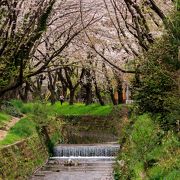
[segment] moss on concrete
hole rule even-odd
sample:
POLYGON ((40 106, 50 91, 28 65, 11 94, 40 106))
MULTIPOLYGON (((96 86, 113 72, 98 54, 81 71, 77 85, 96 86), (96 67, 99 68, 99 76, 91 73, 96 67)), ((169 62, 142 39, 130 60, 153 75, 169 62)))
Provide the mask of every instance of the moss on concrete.
POLYGON ((18 179, 27 179, 27 178, 34 170, 45 162, 48 157, 48 152, 46 147, 44 143, 42 143, 42 142, 38 136, 34 136, 16 143, 11 145, 9 145, 0 149, 0 178, 5 179, 11 180, 18 179))

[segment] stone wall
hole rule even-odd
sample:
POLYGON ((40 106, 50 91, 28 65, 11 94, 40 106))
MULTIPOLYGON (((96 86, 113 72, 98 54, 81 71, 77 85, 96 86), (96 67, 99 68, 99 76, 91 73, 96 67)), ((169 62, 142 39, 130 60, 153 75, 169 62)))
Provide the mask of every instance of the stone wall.
POLYGON ((0 179, 5 180, 16 180, 14 179, 23 180, 28 179, 28 176, 32 174, 32 173, 35 169, 43 164, 47 160, 48 156, 48 152, 46 146, 41 141, 37 134, 36 136, 34 136, 16 143, 2 148, 0 150, 0 179))

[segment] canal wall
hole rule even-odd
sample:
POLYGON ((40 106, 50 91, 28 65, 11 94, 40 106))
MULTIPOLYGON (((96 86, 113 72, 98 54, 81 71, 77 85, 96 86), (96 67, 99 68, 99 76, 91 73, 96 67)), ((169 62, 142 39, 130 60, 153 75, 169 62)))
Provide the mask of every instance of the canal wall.
POLYGON ((50 156, 52 146, 54 146, 57 142, 61 140, 61 130, 59 122, 58 123, 55 119, 52 123, 46 126, 42 126, 37 128, 37 132, 28 138, 22 140, 13 144, 1 147, 0 148, 0 180, 13 180, 17 179, 20 180, 24 180, 28 179, 31 174, 38 168, 42 166, 47 161, 49 156, 50 156))
MULTIPOLYGON (((75 135, 81 133, 82 137, 83 138, 79 137, 80 141, 84 140, 86 135, 89 136, 91 134, 90 141, 85 143, 91 143, 93 137, 96 143, 98 137, 98 144, 104 141, 108 141, 108 138, 113 138, 118 136, 119 128, 119 124, 121 123, 121 119, 122 115, 115 113, 111 116, 100 117, 94 116, 75 116, 59 117, 55 119, 54 123, 51 122, 48 126, 40 127, 41 131, 37 130, 37 134, 33 135, 33 136, 18 142, 14 144, 10 145, 0 148, 0 180, 15 180, 13 179, 23 180, 28 179, 36 169, 44 164, 50 155, 49 152, 54 145, 54 144, 63 142, 64 143, 72 143, 72 136, 76 138, 75 135), (98 134, 96 139, 96 132, 102 132, 104 135, 106 131, 106 136, 100 137, 98 134), (107 131, 114 136, 109 137, 107 131), (84 132, 89 133, 85 135, 84 132), (70 140, 70 142, 66 141, 70 140)), ((74 143, 80 143, 79 142, 74 143)))
POLYGON ((6 180, 23 179, 21 180, 27 179, 27 178, 35 169, 43 164, 48 158, 48 151, 44 143, 40 140, 39 136, 34 136, 11 145, 9 145, 0 149, 0 179, 6 180))

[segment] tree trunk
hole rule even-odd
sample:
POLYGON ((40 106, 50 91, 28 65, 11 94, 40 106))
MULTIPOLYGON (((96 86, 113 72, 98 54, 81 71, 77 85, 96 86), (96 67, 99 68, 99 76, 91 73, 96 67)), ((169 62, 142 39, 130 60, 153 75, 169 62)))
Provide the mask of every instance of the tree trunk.
POLYGON ((117 89, 118 88, 117 90, 118 92, 118 104, 122 104, 123 102, 123 92, 122 85, 118 85, 117 89))
POLYGON ((100 91, 100 90, 97 85, 97 84, 96 80, 94 83, 95 87, 95 92, 100 104, 103 106, 105 105, 105 104, 101 96, 100 91))
POLYGON ((113 89, 111 87, 109 90, 110 95, 113 105, 117 105, 117 103, 114 97, 113 89))
POLYGON ((92 103, 92 87, 91 83, 88 83, 85 87, 86 91, 85 102, 86 105, 88 105, 92 103))
POLYGON ((55 105, 56 99, 55 87, 56 81, 56 76, 53 78, 52 74, 49 72, 48 73, 49 80, 48 89, 49 89, 51 93, 50 98, 52 106, 54 103, 55 105))
POLYGON ((70 89, 70 96, 69 105, 73 105, 74 103, 74 99, 75 93, 74 89, 70 89))
POLYGON ((28 100, 28 93, 30 90, 30 85, 27 81, 26 84, 23 91, 23 89, 21 89, 19 90, 19 94, 22 101, 26 103, 28 100))
POLYGON ((118 104, 122 104, 123 102, 123 92, 122 83, 119 79, 117 82, 118 83, 117 87, 118 97, 118 104))
POLYGON ((0 100, 4 100, 17 99, 18 97, 19 92, 18 94, 18 88, 15 89, 10 91, 8 91, 1 95, 0 93, 0 100))
POLYGON ((55 104, 56 100, 56 95, 54 91, 51 91, 50 99, 51 103, 51 105, 55 104))

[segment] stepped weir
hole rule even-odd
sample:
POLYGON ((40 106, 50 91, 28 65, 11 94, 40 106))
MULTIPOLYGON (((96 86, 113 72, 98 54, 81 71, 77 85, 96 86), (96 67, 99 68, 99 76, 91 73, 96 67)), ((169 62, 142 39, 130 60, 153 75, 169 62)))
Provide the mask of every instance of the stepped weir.
POLYGON ((30 178, 32 180, 85 180, 83 179, 90 180, 113 180, 113 164, 116 156, 120 148, 119 144, 112 142, 107 142, 113 140, 115 136, 110 129, 111 125, 108 125, 108 121, 103 120, 103 123, 107 126, 102 126, 102 120, 95 120, 97 121, 91 120, 87 121, 82 119, 77 122, 73 122, 73 125, 68 126, 67 132, 65 133, 68 137, 67 144, 60 144, 55 147, 53 151, 53 156, 49 158, 49 160, 46 165, 45 165, 30 178), (88 127, 87 133, 83 130, 88 127), (98 133, 100 138, 98 140, 98 133), (78 144, 74 144, 75 141, 78 144), (72 139, 72 144, 70 143, 72 139))
POLYGON ((116 156, 119 149, 119 145, 117 144, 93 144, 91 145, 60 145, 55 147, 54 150, 54 156, 57 157, 68 157, 72 156, 79 157, 94 157, 92 156, 99 157, 109 157, 116 156))

